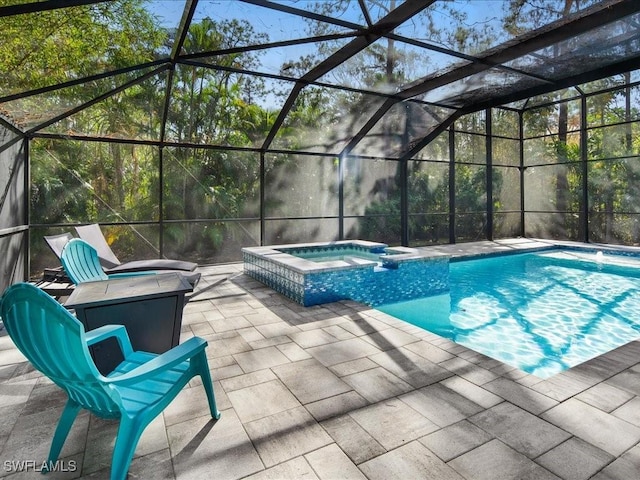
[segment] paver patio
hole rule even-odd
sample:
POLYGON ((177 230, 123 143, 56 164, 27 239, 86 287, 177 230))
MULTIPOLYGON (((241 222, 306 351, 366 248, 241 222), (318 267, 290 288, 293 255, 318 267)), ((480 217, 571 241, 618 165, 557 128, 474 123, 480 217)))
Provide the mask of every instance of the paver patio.
MULTIPOLYGON (((197 334, 209 340, 208 353, 221 420, 210 419, 204 392, 194 381, 145 431, 131 465, 130 478, 177 479, 343 479, 506 479, 625 480, 638 478, 640 470, 640 341, 633 342, 544 381, 361 304, 348 301, 303 308, 244 275, 240 264, 201 267, 204 285, 224 275, 230 278, 185 306, 182 333, 184 339, 197 334)), ((0 340, 0 478, 41 478, 32 466, 19 472, 20 461, 40 464, 45 458, 66 395, 29 366, 2 329, 0 340)), ((105 421, 84 413, 79 416, 61 455, 70 472, 51 472, 46 478, 107 478, 117 422, 105 421)), ((467 251, 517 248, 528 245, 526 241, 511 243, 495 242, 437 247, 457 255, 467 251)))

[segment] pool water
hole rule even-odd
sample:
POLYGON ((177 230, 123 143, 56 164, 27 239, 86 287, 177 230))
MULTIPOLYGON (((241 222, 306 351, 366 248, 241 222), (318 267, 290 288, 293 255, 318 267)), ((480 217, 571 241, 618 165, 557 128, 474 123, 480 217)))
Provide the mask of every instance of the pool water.
POLYGON ((379 253, 372 253, 359 249, 335 249, 335 251, 329 251, 328 249, 320 250, 308 249, 310 250, 300 250, 299 252, 293 253, 294 256, 316 262, 326 262, 340 260, 347 261, 352 257, 379 262, 381 254, 379 253))
POLYGON ((543 252, 500 256, 451 262, 450 267, 450 293, 376 307, 382 311, 534 375, 546 378, 640 338, 640 258, 605 254, 598 252, 547 251, 543 252))

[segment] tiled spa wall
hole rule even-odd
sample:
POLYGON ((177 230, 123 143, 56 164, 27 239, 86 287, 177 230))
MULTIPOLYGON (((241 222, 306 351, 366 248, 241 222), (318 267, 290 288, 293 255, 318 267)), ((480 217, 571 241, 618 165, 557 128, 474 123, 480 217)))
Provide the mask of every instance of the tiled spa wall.
POLYGON ((393 268, 383 268, 372 265, 351 265, 334 269, 322 269, 318 271, 302 273, 291 269, 280 261, 275 261, 243 251, 245 273, 298 303, 305 306, 309 306, 349 299, 374 306, 443 293, 449 291, 449 264, 448 257, 424 257, 384 264, 393 268))

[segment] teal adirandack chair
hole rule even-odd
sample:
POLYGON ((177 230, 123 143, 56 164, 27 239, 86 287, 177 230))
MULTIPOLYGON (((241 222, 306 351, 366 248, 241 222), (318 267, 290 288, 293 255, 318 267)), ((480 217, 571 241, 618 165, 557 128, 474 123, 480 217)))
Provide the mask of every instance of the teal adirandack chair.
POLYGON ((207 396, 209 409, 213 418, 218 419, 220 415, 217 409, 205 349, 207 342, 197 336, 160 355, 132 350, 125 327, 118 325, 108 325, 86 332, 80 322, 49 295, 29 283, 20 283, 9 287, 1 299, 0 315, 12 340, 33 365, 67 393, 68 399, 54 434, 47 464, 56 462, 78 412, 83 408, 102 418, 120 419, 112 460, 111 480, 125 479, 139 439, 147 425, 160 414, 190 380, 196 375, 200 375, 207 396), (125 359, 112 373, 105 377, 100 374, 90 356, 88 347, 109 337, 117 338, 125 359))
POLYGON ((61 254, 61 262, 67 274, 73 283, 77 285, 79 283, 142 275, 152 275, 157 272, 131 272, 107 275, 104 271, 100 262, 99 257, 95 248, 85 241, 81 239, 73 238, 64 247, 61 254))

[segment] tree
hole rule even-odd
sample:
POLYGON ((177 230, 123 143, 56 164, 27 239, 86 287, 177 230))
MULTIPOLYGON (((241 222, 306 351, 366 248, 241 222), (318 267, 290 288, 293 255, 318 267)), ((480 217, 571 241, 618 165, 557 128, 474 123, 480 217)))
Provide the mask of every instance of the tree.
MULTIPOLYGON (((202 229, 197 225, 186 227, 189 231, 186 249, 205 256, 222 247, 233 226, 224 224, 224 219, 233 219, 241 217, 253 208, 250 204, 256 199, 259 182, 257 156, 253 153, 215 149, 178 148, 165 151, 166 172, 163 190, 165 197, 165 219, 219 219, 215 227, 202 229)), ((226 145, 236 147, 253 147, 265 137, 275 118, 255 103, 253 98, 266 96, 262 80, 216 68, 181 66, 176 69, 171 90, 170 108, 167 123, 167 136, 169 140, 204 145, 226 145)), ((206 18, 191 25, 184 44, 185 53, 213 52, 251 43, 267 42, 266 35, 256 33, 251 25, 245 21, 232 20, 220 22, 206 18)), ((247 52, 214 57, 215 64, 242 69, 254 69, 259 61, 259 52, 247 52)), ((257 212, 252 210, 249 216, 255 217, 257 212)))
MULTIPOLYGON (((0 42, 2 54, 0 65, 0 76, 5 93, 8 86, 13 92, 28 90, 64 82, 72 78, 80 78, 104 71, 137 64, 154 58, 155 50, 160 43, 164 34, 155 24, 154 20, 144 8, 142 0, 116 0, 89 5, 0 18, 0 42)), ((86 89, 79 89, 74 93, 82 93, 86 89)))
MULTIPOLYGON (((121 0, 86 6, 55 10, 0 19, 1 52, 6 61, 0 62, 1 85, 11 85, 16 90, 25 91, 144 62, 153 58, 165 35, 142 5, 142 1, 121 0)), ((145 180, 141 172, 130 178, 136 183, 127 185, 122 146, 111 145, 82 145, 76 142, 61 142, 40 140, 32 144, 32 217, 36 222, 55 223, 84 220, 95 198, 99 198, 115 210, 121 210, 126 204, 127 193, 144 191, 145 180), (69 187, 77 184, 81 189, 84 184, 91 185, 92 193, 69 187), (68 197, 71 203, 59 202, 68 197), (59 182, 66 177, 70 182, 59 182), (68 208, 50 208, 54 205, 68 208)), ((52 127, 56 131, 93 134, 107 136, 132 135, 131 126, 140 124, 146 112, 135 102, 139 97, 149 93, 135 87, 60 122, 52 127)), ((54 91, 22 100, 26 109, 51 116, 93 99, 123 84, 140 73, 129 73, 54 91)))
MULTIPOLYGON (((343 64, 336 66, 326 77, 342 85, 351 85, 384 92, 393 92, 415 80, 416 65, 421 64, 421 72, 433 60, 427 56, 417 56, 408 45, 388 37, 384 37, 343 64)), ((366 205, 358 234, 361 238, 379 239, 383 237, 396 244, 402 236, 400 216, 408 212, 401 212, 402 166, 398 161, 395 172, 363 170, 361 183, 372 185, 368 192, 353 190, 366 205)), ((467 13, 439 1, 436 6, 426 10, 411 20, 416 25, 417 39, 466 52, 483 49, 494 36, 489 27, 469 24, 467 13), (445 26, 435 21, 435 16, 440 13, 447 16, 450 22, 445 26)), ((408 103, 388 111, 359 147, 360 151, 379 157, 392 156, 409 149, 409 142, 415 140, 413 127, 424 122, 424 111, 408 103)), ((444 174, 446 180, 438 182, 438 193, 429 188, 428 176, 422 174, 418 165, 408 167, 409 177, 408 187, 411 197, 411 209, 425 213, 422 218, 415 214, 410 217, 408 228, 411 233, 424 232, 424 237, 434 237, 426 232, 440 231, 427 216, 431 212, 436 212, 440 215, 448 211, 448 196, 443 194, 443 188, 448 189, 448 171, 444 174)), ((382 18, 396 7, 396 2, 373 2, 365 5, 361 3, 362 8, 368 8, 368 17, 375 19, 382 18)), ((335 0, 316 3, 317 12, 330 15, 348 8, 348 2, 335 0)), ((345 98, 345 103, 353 108, 363 102, 349 102, 348 95, 339 93, 327 101, 335 104, 345 98)), ((327 32, 311 22, 309 34, 318 35, 327 32)), ((484 178, 478 186, 484 189, 481 199, 486 197, 486 182, 484 178)), ((331 47, 325 46, 318 53, 326 57, 331 47)), ((355 129, 347 133, 356 134, 358 124, 354 122, 355 129)), ((336 42, 334 49, 342 45, 336 42)), ((332 110, 325 105, 325 110, 332 110)))
POLYGON ((634 158, 639 151, 638 146, 633 144, 634 131, 638 127, 632 120, 638 117, 638 109, 632 107, 632 89, 627 86, 619 89, 606 92, 590 98, 587 119, 590 126, 588 142, 589 172, 589 188, 591 227, 590 231, 595 240, 610 243, 637 243, 639 231, 638 221, 634 220, 640 195, 638 184, 640 177, 634 158))

